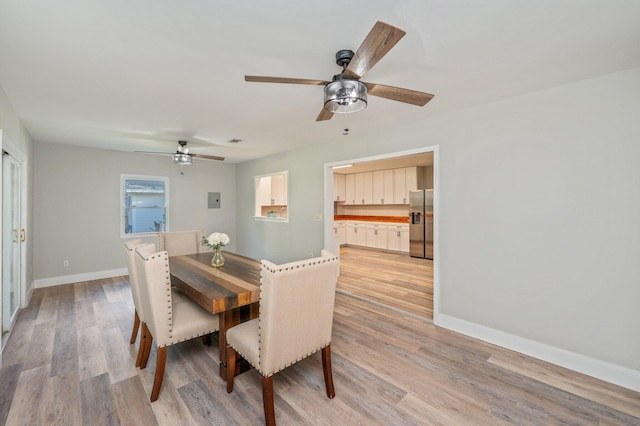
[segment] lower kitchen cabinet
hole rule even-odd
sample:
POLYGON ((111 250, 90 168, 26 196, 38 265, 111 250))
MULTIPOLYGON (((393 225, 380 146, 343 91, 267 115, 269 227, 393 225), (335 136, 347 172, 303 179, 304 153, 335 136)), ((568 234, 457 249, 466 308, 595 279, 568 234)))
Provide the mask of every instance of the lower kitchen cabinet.
POLYGON ((334 225, 334 236, 338 236, 340 245, 342 245, 346 244, 346 224, 343 222, 335 222, 334 225))
POLYGON ((409 252, 409 229, 408 225, 389 225, 387 229, 387 248, 390 250, 405 252, 409 252))
POLYGON ((366 228, 364 223, 348 222, 346 226, 346 243, 351 245, 355 245, 366 246, 366 228))
POLYGON ((340 245, 344 244, 362 246, 373 248, 403 252, 409 253, 409 224, 404 224, 361 222, 347 222, 336 222, 334 225, 334 235, 340 236, 340 245))
POLYGON ((367 224, 365 228, 366 228, 366 246, 372 248, 387 249, 387 225, 371 224, 367 224))

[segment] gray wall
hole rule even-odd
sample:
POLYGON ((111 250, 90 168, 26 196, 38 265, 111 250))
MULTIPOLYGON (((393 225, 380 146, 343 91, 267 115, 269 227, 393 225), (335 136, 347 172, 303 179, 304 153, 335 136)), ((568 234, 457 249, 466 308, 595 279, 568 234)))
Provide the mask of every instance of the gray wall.
POLYGON ((483 331, 491 330, 514 340, 512 348, 530 341, 536 349, 550 348, 558 359, 567 350, 575 363, 585 357, 601 366, 612 365, 634 373, 632 386, 640 387, 640 340, 638 336, 640 288, 640 124, 640 69, 632 69, 418 122, 406 123, 360 137, 355 131, 348 137, 239 165, 237 171, 238 193, 238 249, 245 254, 278 262, 308 257, 310 253, 317 254, 324 244, 322 224, 313 220, 314 215, 324 211, 324 168, 327 163, 437 145, 439 149, 439 236, 437 324, 470 326, 483 331), (253 221, 253 175, 289 170, 289 224, 253 221))
POLYGON ((38 242, 35 246, 35 280, 55 283, 68 277, 117 269, 126 267, 120 234, 120 174, 135 174, 170 177, 170 231, 201 229, 206 234, 216 231, 228 233, 231 240, 228 249, 235 249, 236 222, 235 165, 205 160, 194 160, 194 164, 184 168, 184 175, 180 175, 180 167, 170 162, 170 157, 84 148, 57 144, 35 143, 35 201, 34 232, 38 242), (207 192, 221 192, 221 209, 207 209, 207 192), (69 267, 63 268, 63 260, 69 260, 69 267))

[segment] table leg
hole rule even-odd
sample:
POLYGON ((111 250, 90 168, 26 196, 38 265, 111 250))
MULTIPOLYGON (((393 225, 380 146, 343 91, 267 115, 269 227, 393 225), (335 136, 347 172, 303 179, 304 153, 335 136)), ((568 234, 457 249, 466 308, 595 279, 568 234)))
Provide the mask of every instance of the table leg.
MULTIPOLYGON (((219 343, 220 375, 226 382, 227 374, 227 351, 226 330, 240 323, 249 319, 256 319, 259 315, 259 303, 256 302, 251 305, 225 311, 219 314, 219 343)), ((243 359, 236 358, 236 375, 240 374, 250 369, 250 365, 243 359)))
POLYGON ((223 312, 219 314, 219 347, 220 369, 220 375, 226 382, 227 374, 227 352, 226 348, 227 344, 226 337, 226 330, 240 323, 240 309, 231 309, 231 310, 223 312))

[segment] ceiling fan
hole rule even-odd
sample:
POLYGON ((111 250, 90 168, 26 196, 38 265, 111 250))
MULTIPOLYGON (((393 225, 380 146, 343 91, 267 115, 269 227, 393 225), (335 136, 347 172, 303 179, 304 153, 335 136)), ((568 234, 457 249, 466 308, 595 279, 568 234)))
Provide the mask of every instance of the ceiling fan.
POLYGON ((210 155, 190 153, 187 147, 187 141, 181 140, 178 143, 178 147, 175 153, 156 152, 142 151, 135 151, 138 152, 152 154, 166 154, 172 156, 172 161, 177 164, 184 165, 192 165, 192 157, 205 159, 210 160, 224 161, 224 157, 210 155))
POLYGON ((245 75, 245 81, 252 82, 282 83, 324 86, 324 107, 315 121, 322 121, 331 119, 334 113, 347 113, 359 111, 365 108, 367 104, 367 94, 419 106, 423 106, 433 98, 433 94, 374 83, 360 82, 360 78, 376 64, 407 32, 378 20, 355 53, 350 50, 341 50, 336 53, 336 63, 343 68, 341 73, 334 76, 332 81, 279 77, 245 75))

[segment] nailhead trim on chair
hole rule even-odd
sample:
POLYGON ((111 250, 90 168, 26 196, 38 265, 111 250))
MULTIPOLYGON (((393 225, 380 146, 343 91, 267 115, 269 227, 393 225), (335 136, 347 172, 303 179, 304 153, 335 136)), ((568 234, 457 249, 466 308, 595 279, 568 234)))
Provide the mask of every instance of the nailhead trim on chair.
MULTIPOLYGON (((171 283, 169 266, 168 259, 168 251, 164 251, 159 253, 156 253, 145 259, 145 261, 149 261, 150 259, 154 259, 156 255, 164 257, 165 261, 166 271, 166 277, 165 287, 167 294, 167 301, 169 309, 169 320, 171 321, 169 329, 170 332, 169 337, 173 344, 174 344, 189 340, 219 331, 217 329, 213 329, 201 334, 181 339, 182 340, 173 341, 173 337, 172 333, 173 329, 172 314, 172 306, 171 283)), ((160 347, 168 346, 164 345, 160 347)))
MULTIPOLYGON (((261 274, 260 278, 262 279, 262 269, 275 273, 296 269, 307 266, 323 263, 339 259, 335 256, 333 257, 328 257, 316 258, 312 261, 288 267, 282 268, 272 269, 261 263, 261 274)), ((306 355, 270 374, 265 376, 261 373, 264 377, 268 377, 279 372, 286 368, 319 351, 330 344, 332 342, 328 342, 327 344, 312 351, 306 355)), ((258 341, 259 349, 261 346, 261 318, 259 315, 258 328, 258 341)), ((260 302, 262 302, 262 284, 260 287, 260 302)), ((260 371, 259 366, 252 365, 256 370, 260 371)), ((260 352, 259 350, 258 355, 259 365, 260 363, 260 352)), ((244 357, 245 354, 241 353, 239 354, 244 357)))

